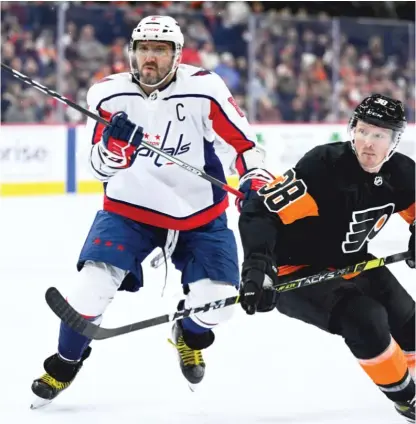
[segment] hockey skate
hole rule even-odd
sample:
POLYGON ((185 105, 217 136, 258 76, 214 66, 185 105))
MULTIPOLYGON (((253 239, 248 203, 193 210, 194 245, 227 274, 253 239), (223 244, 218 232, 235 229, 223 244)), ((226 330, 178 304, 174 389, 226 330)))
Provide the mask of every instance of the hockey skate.
POLYGON ((57 353, 47 358, 44 363, 44 368, 46 373, 32 383, 32 391, 36 396, 31 405, 31 409, 37 409, 47 405, 63 391, 69 387, 82 367, 84 360, 88 358, 92 349, 89 346, 84 352, 80 361, 68 361, 63 359, 57 353))
POLYGON ((193 350, 187 345, 184 339, 184 331, 179 321, 177 321, 172 328, 172 339, 167 340, 177 349, 180 367, 183 375, 188 382, 188 385, 191 391, 195 391, 196 387, 203 379, 205 372, 205 362, 204 362, 201 350, 193 350))
POLYGON ((403 402, 395 402, 395 408, 399 414, 403 416, 410 423, 415 423, 415 409, 416 397, 414 397, 411 401, 403 402))

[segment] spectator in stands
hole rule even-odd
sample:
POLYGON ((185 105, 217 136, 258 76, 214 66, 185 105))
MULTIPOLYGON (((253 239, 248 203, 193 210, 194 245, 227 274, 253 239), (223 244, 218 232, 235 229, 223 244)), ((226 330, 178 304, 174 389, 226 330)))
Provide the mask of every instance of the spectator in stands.
POLYGON ((236 68, 236 63, 234 58, 231 53, 225 52, 220 56, 220 61, 219 65, 214 68, 214 70, 217 74, 221 76, 227 85, 231 92, 237 91, 240 87, 241 78, 239 73, 236 68))
POLYGON ((214 70, 219 64, 219 56, 217 52, 215 50, 215 46, 210 41, 206 41, 202 46, 199 52, 200 57, 201 59, 201 63, 203 68, 209 70, 214 70))
POLYGON ((185 42, 184 47, 182 53, 182 63, 194 66, 196 66, 200 67, 202 64, 197 42, 191 38, 187 36, 186 38, 185 36, 185 42))
MULTIPOLYGON (((51 2, 36 2, 32 4, 17 2, 2 2, 1 29, 3 62, 54 89, 60 90, 71 99, 85 106, 85 94, 90 85, 111 73, 128 71, 128 41, 131 31, 144 14, 173 14, 186 32, 186 43, 183 53, 183 62, 215 71, 225 79, 241 108, 252 113, 250 120, 271 122, 336 121, 347 119, 359 100, 373 92, 399 97, 406 102, 409 122, 415 120, 415 98, 414 57, 409 57, 411 37, 408 25, 364 24, 355 20, 339 21, 335 28, 327 14, 321 11, 314 17, 309 16, 306 8, 300 8, 294 15, 289 6, 279 10, 270 9, 259 2, 228 2, 114 2, 103 5, 92 2, 72 2, 66 12, 65 35, 57 42, 57 7, 50 7, 51 2), (65 61, 58 64, 58 48, 64 48, 65 61), (261 14, 249 24, 249 18, 261 14), (249 33, 249 28, 255 28, 255 35, 249 33)), ((2 121, 16 121, 19 117, 26 122, 33 118, 37 121, 57 122, 60 118, 55 101, 38 92, 35 103, 26 97, 28 86, 17 82, 2 70, 1 103, 2 121)), ((65 122, 82 122, 85 118, 77 112, 64 108, 65 122)))
POLYGON ((5 121, 11 123, 30 123, 37 122, 38 118, 36 111, 36 106, 31 98, 26 94, 22 93, 15 97, 8 108, 5 114, 5 121))
POLYGON ((96 72, 106 63, 107 50, 95 37, 95 29, 90 25, 86 25, 81 28, 80 35, 77 45, 77 54, 79 59, 78 64, 79 69, 86 70, 90 72, 96 72))

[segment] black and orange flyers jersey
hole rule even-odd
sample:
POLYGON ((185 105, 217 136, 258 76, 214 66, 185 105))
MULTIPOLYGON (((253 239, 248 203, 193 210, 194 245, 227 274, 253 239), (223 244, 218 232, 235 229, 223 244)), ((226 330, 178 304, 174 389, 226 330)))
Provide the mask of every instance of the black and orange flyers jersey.
MULTIPOLYGON (((338 142, 318 146, 306 153, 296 166, 263 187, 245 203, 239 221, 239 227, 245 259, 253 253, 261 253, 272 257, 279 267, 295 265, 312 265, 322 267, 337 267, 354 263, 367 255, 368 242, 379 234, 393 213, 399 213, 409 224, 415 220, 415 162, 410 158, 400 153, 395 153, 382 167, 378 173, 368 173, 361 168, 349 142, 338 142)), ((405 232, 402 237, 407 240, 411 233, 405 232)))

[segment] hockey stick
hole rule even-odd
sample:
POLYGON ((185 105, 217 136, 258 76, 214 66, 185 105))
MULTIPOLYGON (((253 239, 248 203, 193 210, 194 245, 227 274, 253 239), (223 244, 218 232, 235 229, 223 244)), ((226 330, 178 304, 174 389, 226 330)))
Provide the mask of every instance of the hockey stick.
MULTIPOLYGON (((97 326, 86 319, 72 308, 56 288, 52 287, 46 291, 45 298, 47 303, 54 313, 67 325, 75 331, 84 336, 90 339, 99 340, 107 339, 151 327, 185 318, 198 313, 222 308, 239 303, 240 296, 236 296, 214 301, 198 307, 187 309, 145 320, 119 327, 110 329, 97 326)), ((332 271, 325 270, 317 274, 280 284, 274 287, 277 292, 281 293, 330 280, 350 274, 366 271, 388 265, 397 262, 412 258, 413 253, 408 251, 381 258, 377 258, 332 271)))
MULTIPOLYGON (((33 80, 25 75, 2 63, 1 64, 1 68, 12 74, 16 78, 52 97, 76 110, 94 120, 106 126, 111 125, 108 121, 88 110, 82 107, 54 91, 33 80)), ((147 148, 151 151, 172 162, 179 166, 183 169, 199 177, 208 181, 212 184, 242 199, 244 198, 244 194, 219 180, 207 174, 203 171, 184 162, 174 156, 168 154, 162 150, 142 140, 141 145, 147 148)))

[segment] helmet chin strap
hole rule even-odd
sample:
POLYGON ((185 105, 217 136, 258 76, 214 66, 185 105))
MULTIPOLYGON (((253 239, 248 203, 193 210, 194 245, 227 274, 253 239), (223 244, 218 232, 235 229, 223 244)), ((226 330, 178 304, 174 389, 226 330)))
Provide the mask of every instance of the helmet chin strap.
POLYGON ((386 162, 387 162, 387 155, 379 164, 373 167, 364 167, 360 162, 360 164, 365 171, 371 171, 380 167, 386 162))
MULTIPOLYGON (((379 164, 373 167, 365 167, 360 164, 364 170, 369 171, 371 171, 380 167, 390 159, 394 152, 395 148, 394 144, 389 150, 386 155, 379 164)), ((354 147, 354 151, 357 157, 357 154, 355 149, 354 147)))

